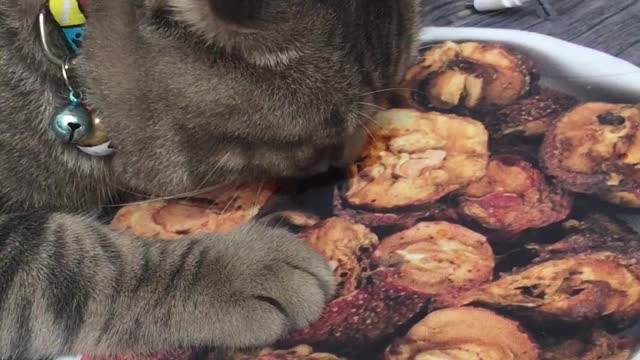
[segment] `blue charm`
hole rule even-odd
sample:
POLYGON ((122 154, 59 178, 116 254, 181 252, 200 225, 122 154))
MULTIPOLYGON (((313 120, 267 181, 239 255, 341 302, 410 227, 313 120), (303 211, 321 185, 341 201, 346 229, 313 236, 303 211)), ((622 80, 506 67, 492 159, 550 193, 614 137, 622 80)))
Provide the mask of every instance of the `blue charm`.
POLYGON ((55 135, 66 143, 73 144, 77 144, 92 133, 93 121, 91 114, 83 107, 78 96, 72 92, 70 95, 70 104, 58 112, 53 115, 50 121, 50 125, 55 135))
POLYGON ((84 39, 85 34, 84 27, 75 27, 65 28, 61 29, 67 42, 67 44, 73 53, 78 53, 84 39))

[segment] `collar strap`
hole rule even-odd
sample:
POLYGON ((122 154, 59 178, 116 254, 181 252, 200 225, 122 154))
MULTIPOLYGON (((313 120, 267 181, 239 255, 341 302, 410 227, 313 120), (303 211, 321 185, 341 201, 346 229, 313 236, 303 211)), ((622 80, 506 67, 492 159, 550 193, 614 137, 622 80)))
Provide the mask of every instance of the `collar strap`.
POLYGON ((46 7, 52 19, 56 22, 68 49, 73 55, 77 55, 84 39, 86 27, 86 18, 87 0, 48 0, 46 7))

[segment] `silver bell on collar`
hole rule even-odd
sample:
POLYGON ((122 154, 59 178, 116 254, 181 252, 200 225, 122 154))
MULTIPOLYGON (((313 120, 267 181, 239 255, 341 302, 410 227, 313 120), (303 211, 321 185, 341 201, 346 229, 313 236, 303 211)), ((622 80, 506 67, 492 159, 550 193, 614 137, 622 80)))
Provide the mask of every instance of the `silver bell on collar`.
POLYGON ((78 144, 92 133, 93 127, 93 120, 91 115, 81 103, 79 97, 72 92, 70 95, 70 104, 65 107, 61 110, 54 113, 50 121, 50 125, 56 137, 69 144, 78 144))

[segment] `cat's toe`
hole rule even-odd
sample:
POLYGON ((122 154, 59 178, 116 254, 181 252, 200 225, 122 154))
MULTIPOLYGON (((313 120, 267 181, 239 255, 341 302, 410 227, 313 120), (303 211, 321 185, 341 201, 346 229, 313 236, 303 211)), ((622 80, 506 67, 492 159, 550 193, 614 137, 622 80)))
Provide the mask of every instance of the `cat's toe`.
POLYGON ((223 285, 217 291, 218 303, 224 303, 223 309, 229 309, 228 315, 220 317, 226 321, 225 335, 229 335, 223 343, 234 346, 251 346, 268 345, 287 335, 291 331, 305 327, 319 318, 327 302, 334 296, 335 280, 332 270, 326 260, 306 245, 302 239, 284 230, 270 228, 260 224, 253 224, 232 233, 216 251, 220 260, 215 268, 216 283, 223 285))
POLYGON ((290 329, 298 329, 308 325, 319 317, 327 301, 332 298, 335 290, 335 279, 332 271, 326 260, 312 250, 299 238, 283 230, 269 229, 267 237, 263 240, 269 244, 262 258, 264 262, 254 279, 252 292, 256 298, 266 302, 280 310, 288 318, 290 329))
POLYGON ((226 346, 237 348, 254 347, 258 347, 272 344, 281 338, 289 332, 289 321, 287 317, 278 306, 260 298, 249 298, 237 302, 234 307, 234 310, 228 320, 230 325, 225 334, 226 340, 222 343, 226 346))
POLYGON ((256 298, 272 305, 284 314, 288 320, 289 329, 298 329, 306 326, 317 319, 322 311, 327 300, 332 293, 332 283, 326 279, 325 271, 317 269, 312 270, 305 268, 294 266, 288 263, 283 262, 278 264, 271 264, 268 269, 269 273, 262 284, 256 284, 256 298))

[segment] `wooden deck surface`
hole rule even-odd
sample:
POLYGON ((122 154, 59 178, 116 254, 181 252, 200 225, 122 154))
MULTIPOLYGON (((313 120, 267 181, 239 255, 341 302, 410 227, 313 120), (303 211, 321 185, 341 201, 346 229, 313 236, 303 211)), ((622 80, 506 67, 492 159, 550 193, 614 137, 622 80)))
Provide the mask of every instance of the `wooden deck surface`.
POLYGON ((459 26, 504 28, 524 30, 542 33, 600 50, 619 57, 640 66, 640 0, 548 0, 558 13, 557 17, 550 19, 543 19, 537 15, 535 4, 526 7, 499 11, 492 13, 476 13, 471 4, 472 0, 423 0, 425 25, 438 26, 459 26))

